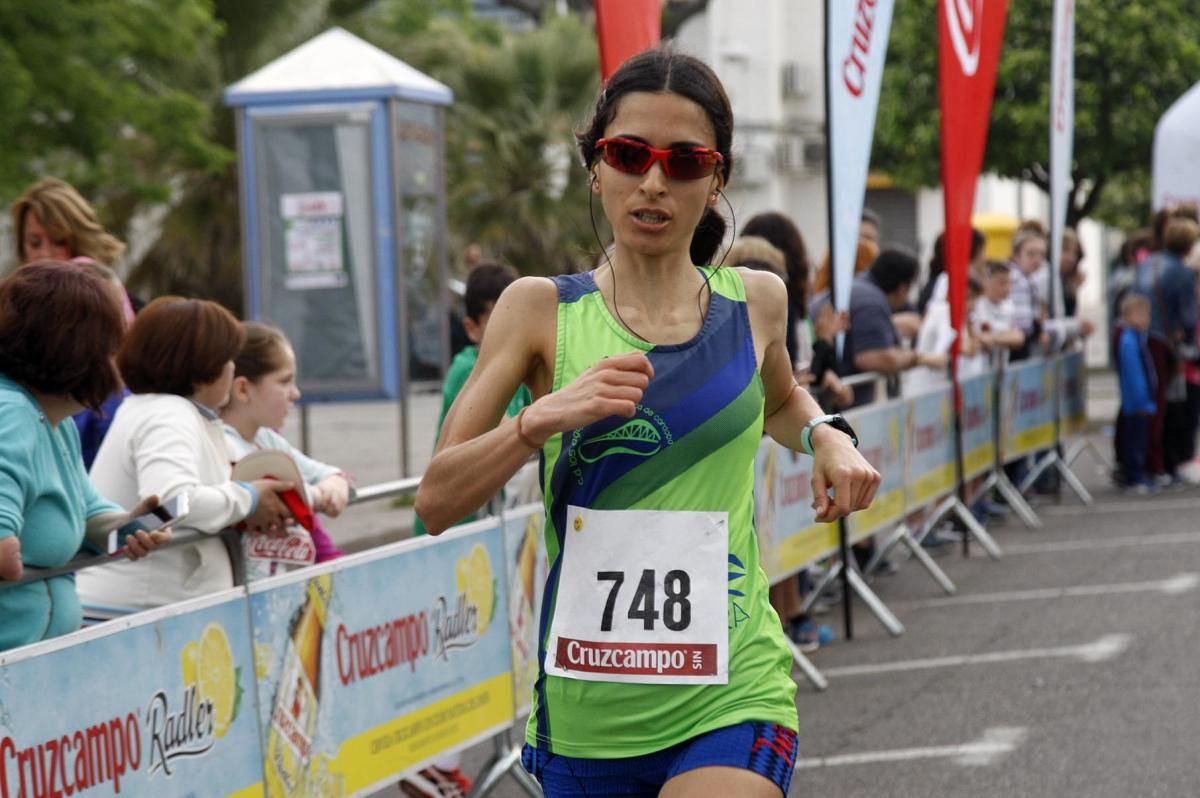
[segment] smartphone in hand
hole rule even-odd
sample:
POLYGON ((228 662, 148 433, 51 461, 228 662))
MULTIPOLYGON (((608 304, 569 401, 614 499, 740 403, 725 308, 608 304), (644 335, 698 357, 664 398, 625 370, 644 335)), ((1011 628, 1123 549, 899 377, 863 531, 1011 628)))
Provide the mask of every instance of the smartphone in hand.
POLYGON ((155 531, 178 521, 187 515, 189 508, 188 495, 180 494, 135 518, 109 533, 107 549, 110 554, 118 553, 125 545, 127 538, 139 531, 155 531))

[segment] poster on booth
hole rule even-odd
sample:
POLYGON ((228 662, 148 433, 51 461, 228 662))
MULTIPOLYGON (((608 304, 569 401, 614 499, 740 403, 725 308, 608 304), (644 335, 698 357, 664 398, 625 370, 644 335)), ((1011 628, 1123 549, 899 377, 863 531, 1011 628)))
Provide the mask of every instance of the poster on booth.
POLYGON ((906 485, 908 507, 914 508, 923 506, 943 497, 955 489, 955 450, 953 426, 952 395, 948 388, 917 396, 906 403, 907 476, 906 485))
POLYGON ((1009 368, 1004 375, 1001 400, 1002 436, 1005 463, 1010 462, 1050 447, 1054 442, 1054 393, 1055 370, 1053 362, 1035 361, 1009 368))
POLYGON ((757 453, 755 490, 756 526, 763 567, 773 585, 837 550, 839 544, 836 524, 817 523, 812 505, 812 458, 779 445, 769 438, 764 438, 757 453))
POLYGON ((522 506, 504 515, 504 563, 508 589, 508 621, 512 652, 513 686, 518 716, 528 714, 532 709, 533 686, 538 672, 539 619, 541 614, 542 594, 547 574, 547 564, 543 539, 544 509, 541 504, 522 506))
POLYGON ((994 377, 990 373, 966 380, 961 384, 964 479, 972 479, 994 468, 996 456, 995 444, 994 377))
POLYGON ((846 417, 858 435, 860 452, 881 475, 881 481, 871 506, 850 516, 847 523, 851 540, 858 541, 902 519, 906 510, 905 467, 904 439, 905 407, 903 403, 893 402, 847 413, 846 417))
POLYGON ((0 798, 31 798, 35 796, 129 796, 133 798, 246 798, 263 795, 262 760, 255 706, 255 675, 244 593, 232 591, 98 626, 62 638, 0 654, 0 798))
POLYGON ((1058 362, 1059 374, 1060 422, 1062 436, 1082 434, 1087 429, 1088 419, 1086 405, 1086 369, 1083 352, 1074 352, 1063 356, 1058 362))
POLYGON ((510 725, 513 717, 512 666, 503 575, 504 552, 500 528, 488 520, 436 538, 386 547, 315 568, 254 583, 250 588, 250 613, 255 658, 266 795, 270 798, 332 798, 369 793, 440 754, 468 746, 510 725))

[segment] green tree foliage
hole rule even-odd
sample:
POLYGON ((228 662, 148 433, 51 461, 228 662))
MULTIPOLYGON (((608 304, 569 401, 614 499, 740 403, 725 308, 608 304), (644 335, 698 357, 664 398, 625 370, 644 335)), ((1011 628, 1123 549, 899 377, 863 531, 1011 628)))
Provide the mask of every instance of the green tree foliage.
MULTIPOLYGON (((1200 17, 1193 8, 1168 0, 1076 0, 1076 128, 1069 224, 1091 214, 1121 226, 1146 217, 1153 133, 1158 117, 1200 77, 1200 17)), ((939 114, 938 110, 936 0, 902 0, 897 4, 884 77, 872 164, 908 188, 939 183, 939 114)), ((1008 20, 999 68, 984 170, 1010 177, 1025 177, 1047 190, 1052 0, 1010 0, 1008 20)))
MULTIPOLYGON (((587 172, 579 165, 572 132, 584 123, 598 87, 597 55, 593 30, 574 16, 548 17, 541 26, 522 34, 484 25, 464 26, 445 19, 436 20, 418 37, 398 31, 390 47, 399 57, 452 87, 456 99, 446 117, 448 209, 452 251, 456 253, 477 242, 487 254, 508 262, 527 274, 554 274, 581 264, 600 249, 587 216, 588 195, 587 172)), ((389 47, 387 37, 374 36, 378 45, 389 47)), ((596 207, 597 225, 603 224, 603 213, 596 207)))
POLYGON ((0 197, 16 197, 30 181, 50 173, 68 179, 100 202, 109 224, 119 232, 139 203, 166 200, 173 177, 183 171, 211 172, 228 166, 232 153, 211 138, 211 111, 195 91, 212 77, 208 54, 222 32, 206 0, 158 0, 149 3, 120 0, 0 0, 0 142, 0 197))

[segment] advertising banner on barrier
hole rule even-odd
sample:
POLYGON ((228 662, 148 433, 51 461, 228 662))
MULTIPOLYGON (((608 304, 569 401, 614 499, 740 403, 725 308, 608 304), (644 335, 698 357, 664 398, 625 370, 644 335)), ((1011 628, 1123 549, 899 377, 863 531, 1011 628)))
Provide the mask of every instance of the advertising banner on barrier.
POLYGON ((964 479, 971 479, 988 471, 994 467, 996 458, 995 439, 994 390, 995 379, 992 374, 985 374, 963 381, 961 385, 964 479))
POLYGON ((1004 374, 1001 396, 1002 440, 1004 462, 1010 462, 1052 446, 1054 442, 1054 393, 1055 367, 1053 362, 1038 360, 1009 367, 1004 374))
POLYGON ((917 396, 906 402, 906 435, 907 447, 905 487, 908 508, 918 508, 941 498, 955 489, 955 454, 951 390, 946 388, 917 396))
POLYGON ((856 541, 902 519, 906 512, 904 430, 906 406, 900 402, 891 402, 887 404, 849 412, 846 416, 858 435, 860 452, 881 474, 881 482, 872 505, 867 509, 851 515, 848 520, 850 538, 856 541))
POLYGON ((527 715, 532 710, 532 693, 538 670, 538 638, 543 589, 547 576, 547 564, 543 539, 544 507, 540 504, 522 506, 504 515, 504 542, 506 583, 508 587, 508 620, 512 651, 512 664, 517 715, 527 715))
POLYGON ((244 798, 263 795, 262 760, 254 696, 255 674, 244 594, 239 589, 123 619, 62 638, 0 654, 0 798, 74 795, 119 795, 135 797, 244 798))
POLYGON ((756 462, 756 524, 763 567, 772 585, 839 549, 837 524, 816 523, 812 502, 812 458, 779 445, 769 438, 764 438, 759 449, 756 462))
POLYGON ((249 601, 257 675, 259 719, 263 734, 263 766, 268 798, 357 795, 380 786, 439 754, 465 747, 509 726, 513 718, 512 655, 504 609, 509 605, 503 576, 504 552, 500 525, 489 519, 434 538, 394 545, 251 585, 249 601))
POLYGON ((1088 424, 1086 404, 1086 367, 1083 352, 1071 352, 1058 359, 1060 410, 1060 431, 1062 436, 1082 434, 1086 429, 1088 424))

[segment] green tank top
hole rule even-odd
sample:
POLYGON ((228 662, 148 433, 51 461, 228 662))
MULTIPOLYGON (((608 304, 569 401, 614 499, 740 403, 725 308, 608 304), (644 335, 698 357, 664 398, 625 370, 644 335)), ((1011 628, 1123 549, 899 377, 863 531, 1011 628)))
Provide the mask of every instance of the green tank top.
POLYGON ((541 455, 546 514, 545 535, 549 568, 540 623, 539 671, 527 734, 529 744, 564 756, 619 759, 658 751, 712 730, 748 721, 772 722, 796 730, 795 685, 790 674, 792 661, 778 617, 768 602, 768 580, 760 565, 754 525, 754 464, 763 429, 763 394, 742 279, 734 269, 701 269, 712 287, 709 308, 701 330, 691 341, 676 345, 652 345, 633 336, 610 314, 591 273, 555 277, 559 293, 554 391, 568 384, 605 356, 644 351, 656 370, 633 419, 611 418, 548 439, 541 455), (654 510, 728 513, 728 682, 724 684, 644 684, 567 678, 546 673, 547 649, 559 594, 576 586, 559 583, 565 546, 572 545, 566 529, 569 506, 600 510, 654 510))

